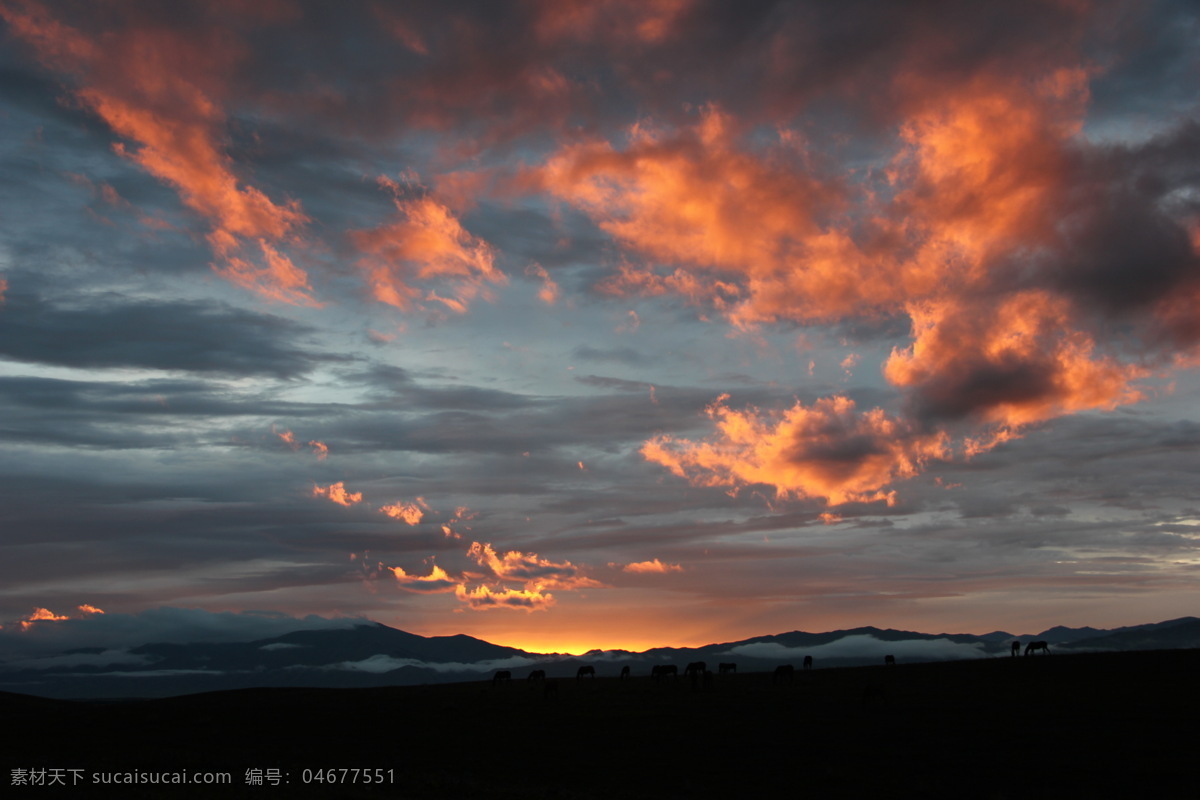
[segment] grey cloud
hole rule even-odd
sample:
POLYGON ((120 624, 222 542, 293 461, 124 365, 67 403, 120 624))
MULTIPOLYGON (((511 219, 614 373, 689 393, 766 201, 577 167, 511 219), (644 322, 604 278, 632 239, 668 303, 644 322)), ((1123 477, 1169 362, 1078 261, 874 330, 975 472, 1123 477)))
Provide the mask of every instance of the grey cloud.
POLYGON ((262 442, 272 421, 282 419, 297 420, 331 412, 327 406, 282 401, 258 387, 249 392, 222 383, 193 380, 149 380, 125 382, 24 377, 0 377, 0 431, 11 442, 17 442, 123 450, 207 445, 236 446, 238 442, 262 442), (249 426, 244 418, 258 418, 262 422, 249 426), (215 434, 213 424, 223 419, 222 427, 215 434))
POLYGON ((489 673, 497 669, 509 669, 522 667, 537 663, 535 659, 519 656, 468 663, 460 662, 429 662, 407 658, 400 658, 383 654, 379 654, 363 660, 354 662, 342 662, 322 667, 327 670, 342 670, 380 674, 408 666, 428 669, 445 673, 458 672, 489 673))
POLYGON ((886 655, 894 655, 898 661, 907 658, 924 660, 981 658, 986 657, 983 643, 957 643, 947 639, 884 641, 867 634, 847 636, 830 643, 804 648, 790 648, 775 642, 762 642, 736 646, 729 651, 731 655, 783 660, 799 660, 810 654, 816 662, 823 658, 872 658, 881 660, 886 655))
POLYGON ((573 352, 574 357, 590 361, 616 362, 634 366, 642 366, 648 363, 647 356, 631 347, 599 348, 585 345, 577 348, 573 352))
POLYGON ((577 376, 575 380, 583 384, 600 388, 609 389, 625 392, 635 392, 644 393, 654 386, 649 382, 627 380, 618 378, 593 375, 585 376, 577 376))
POLYGON ((386 364, 372 364, 367 370, 345 373, 346 380, 364 387, 371 397, 382 401, 393 400, 396 405, 376 406, 377 411, 403 410, 407 412, 426 410, 449 410, 494 412, 535 407, 544 401, 540 398, 478 386, 445 384, 432 385, 431 380, 400 367, 386 364))
POLYGON ((217 303, 154 301, 129 301, 112 294, 80 297, 70 304, 49 302, 14 288, 9 292, 0 317, 0 355, 18 361, 80 368, 117 367, 190 371, 229 375, 265 375, 288 379, 306 373, 325 358, 307 353, 294 343, 311 335, 313 330, 280 317, 245 311, 217 303))
POLYGON ((145 655, 131 653, 122 649, 103 649, 98 652, 99 648, 82 648, 85 652, 76 652, 39 658, 21 659, 5 661, 3 666, 8 670, 42 670, 83 666, 141 665, 151 663, 152 659, 145 655))

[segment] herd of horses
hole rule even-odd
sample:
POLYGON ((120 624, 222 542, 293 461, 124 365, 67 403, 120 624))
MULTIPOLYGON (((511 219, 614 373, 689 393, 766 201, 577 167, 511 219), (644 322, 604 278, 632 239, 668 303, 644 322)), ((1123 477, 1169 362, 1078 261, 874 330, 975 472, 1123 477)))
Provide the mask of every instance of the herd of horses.
MULTIPOLYGON (((695 685, 702 683, 709 685, 713 675, 705 661, 690 662, 683 671, 683 675, 695 685)), ((678 680, 680 673, 675 664, 657 664, 652 666, 650 677, 657 682, 669 679, 678 680)), ((784 683, 792 681, 797 668, 790 664, 780 664, 774 669, 773 682, 784 683)), ((544 669, 535 669, 525 678, 529 682, 542 682, 546 687, 547 694, 551 694, 555 683, 548 680, 544 669)), ((1024 648, 1024 655, 1050 654, 1048 641, 1030 641, 1024 648)), ((576 672, 576 681, 586 678, 596 679, 596 668, 591 665, 581 665, 576 672)), ((509 683, 512 679, 511 670, 500 670, 494 673, 492 681, 493 686, 509 683)), ((724 662, 718 664, 718 675, 737 674, 737 663, 724 662)), ((1015 656, 1021 655, 1022 647, 1021 641, 1012 641, 1010 655, 1015 656)), ((631 679, 631 667, 625 664, 620 670, 619 680, 631 679)), ((813 657, 807 654, 802 661, 802 670, 807 671, 813 668, 813 657)), ((894 655, 888 653, 884 658, 884 666, 895 666, 896 660, 894 655)))

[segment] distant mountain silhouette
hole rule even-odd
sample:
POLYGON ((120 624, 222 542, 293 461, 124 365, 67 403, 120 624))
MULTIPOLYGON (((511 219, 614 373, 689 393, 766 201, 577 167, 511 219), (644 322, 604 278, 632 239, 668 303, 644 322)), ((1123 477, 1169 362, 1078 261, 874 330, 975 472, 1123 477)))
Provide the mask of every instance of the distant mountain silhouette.
POLYGON ((1109 631, 1088 627, 1072 628, 1061 626, 1055 626, 1036 635, 1036 638, 1062 644, 1080 641, 1109 633, 1109 631))
POLYGON ((675 664, 680 668, 695 661, 738 663, 738 672, 767 672, 782 664, 799 665, 807 654, 814 658, 816 667, 878 665, 886 653, 901 663, 1008 657, 1012 640, 1048 642, 1052 653, 1200 648, 1200 618, 1186 617, 1168 621, 1111 629, 1053 627, 1037 634, 1017 636, 1001 631, 984 634, 934 634, 865 627, 819 633, 795 631, 691 648, 654 648, 643 652, 594 650, 582 656, 532 653, 463 635, 424 637, 373 622, 346 628, 311 629, 241 642, 148 643, 122 651, 83 646, 51 656, 0 665, 0 691, 63 698, 109 698, 172 695, 243 688, 301 686, 342 688, 488 680, 496 669, 511 670, 518 680, 536 666, 550 677, 573 678, 580 666, 594 666, 599 677, 614 677, 627 665, 634 677, 649 676, 654 665, 675 664))
POLYGON ((1071 642, 1067 647, 1077 650, 1109 650, 1120 651, 1168 649, 1200 648, 1200 619, 1192 617, 1185 617, 1174 620, 1151 624, 1121 628, 1111 632, 1100 631, 1096 636, 1071 642))
POLYGON ((426 637, 395 629, 378 622, 346 629, 296 631, 276 637, 236 643, 150 644, 132 649, 131 653, 152 658, 155 670, 178 669, 247 670, 306 666, 317 667, 346 662, 357 662, 380 655, 423 662, 451 663, 455 662, 470 663, 527 654, 515 648, 496 645, 465 635, 426 637))

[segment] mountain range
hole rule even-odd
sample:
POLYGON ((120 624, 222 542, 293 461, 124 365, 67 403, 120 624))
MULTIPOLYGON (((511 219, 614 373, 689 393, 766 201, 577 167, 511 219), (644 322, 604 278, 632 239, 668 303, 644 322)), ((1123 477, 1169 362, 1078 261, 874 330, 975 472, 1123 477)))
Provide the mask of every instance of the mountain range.
POLYGON ((1184 618, 1112 629, 1054 627, 1033 635, 1015 635, 1002 631, 985 634, 932 634, 865 627, 821 633, 796 631, 692 648, 655 648, 641 652, 597 649, 582 655, 533 653, 463 635, 425 637, 368 621, 348 627, 297 630, 271 637, 232 642, 152 642, 130 647, 83 647, 0 661, 0 690, 46 697, 107 699, 168 696, 239 688, 301 686, 345 688, 489 680, 497 670, 508 670, 517 680, 540 668, 550 677, 573 677, 580 665, 593 665, 598 676, 615 676, 627 665, 634 676, 649 675, 654 664, 675 664, 681 672, 686 664, 704 660, 712 670, 720 663, 735 663, 739 672, 768 671, 783 663, 799 664, 810 655, 817 667, 879 665, 888 654, 899 663, 1009 657, 1012 642, 1047 641, 1052 653, 1200 648, 1200 618, 1184 618))

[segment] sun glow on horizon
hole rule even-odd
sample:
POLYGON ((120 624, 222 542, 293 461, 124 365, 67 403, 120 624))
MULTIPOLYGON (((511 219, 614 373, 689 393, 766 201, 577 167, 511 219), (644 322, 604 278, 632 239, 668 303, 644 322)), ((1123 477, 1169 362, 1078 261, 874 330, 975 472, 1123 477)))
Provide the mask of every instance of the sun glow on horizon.
POLYGON ((604 634, 589 636, 556 635, 552 634, 540 635, 514 635, 479 636, 494 644, 516 648, 532 653, 550 654, 583 655, 591 651, 600 650, 606 651, 621 650, 640 653, 658 647, 697 647, 704 643, 686 643, 640 636, 624 638, 617 638, 604 634))

